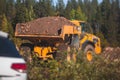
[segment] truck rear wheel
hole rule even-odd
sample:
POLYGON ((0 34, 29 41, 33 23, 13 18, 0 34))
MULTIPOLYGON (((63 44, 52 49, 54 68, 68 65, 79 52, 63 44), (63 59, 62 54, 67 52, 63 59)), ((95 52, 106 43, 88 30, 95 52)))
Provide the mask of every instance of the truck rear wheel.
POLYGON ((67 51, 68 45, 67 45, 63 43, 61 44, 57 47, 57 50, 55 54, 55 59, 58 61, 63 60, 63 61, 68 57, 66 56, 67 54, 66 55, 67 51))
POLYGON ((32 44, 26 43, 22 44, 21 44, 20 48, 20 52, 23 57, 24 57, 25 61, 29 61, 30 57, 31 59, 32 50, 32 46, 33 48, 32 44))
POLYGON ((93 61, 94 55, 95 55, 94 52, 94 47, 93 46, 89 44, 89 45, 86 46, 84 50, 85 56, 85 58, 89 61, 93 61))

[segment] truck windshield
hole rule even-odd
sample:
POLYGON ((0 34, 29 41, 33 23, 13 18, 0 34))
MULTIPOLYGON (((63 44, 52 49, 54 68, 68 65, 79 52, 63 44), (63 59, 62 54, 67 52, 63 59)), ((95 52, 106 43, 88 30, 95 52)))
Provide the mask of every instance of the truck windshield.
POLYGON ((84 22, 80 22, 80 24, 82 28, 82 32, 84 33, 85 32, 89 33, 93 33, 93 31, 90 25, 90 24, 84 22))

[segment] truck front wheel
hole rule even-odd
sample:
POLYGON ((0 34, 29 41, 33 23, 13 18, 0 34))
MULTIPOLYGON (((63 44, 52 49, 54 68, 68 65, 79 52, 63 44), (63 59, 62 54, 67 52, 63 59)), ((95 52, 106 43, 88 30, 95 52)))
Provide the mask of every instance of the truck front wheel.
POLYGON ((89 61, 93 61, 94 56, 95 54, 94 55, 95 51, 94 53, 94 47, 93 46, 89 44, 89 45, 86 46, 84 50, 85 55, 87 60, 89 61))

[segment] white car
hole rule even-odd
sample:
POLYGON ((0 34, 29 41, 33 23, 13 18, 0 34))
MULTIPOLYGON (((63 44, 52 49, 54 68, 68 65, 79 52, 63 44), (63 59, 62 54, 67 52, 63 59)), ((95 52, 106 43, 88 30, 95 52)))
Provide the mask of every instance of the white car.
POLYGON ((27 74, 26 70, 27 70, 25 61, 24 60, 19 54, 16 48, 12 42, 3 34, 2 34, 0 30, 0 80, 27 80, 27 74))

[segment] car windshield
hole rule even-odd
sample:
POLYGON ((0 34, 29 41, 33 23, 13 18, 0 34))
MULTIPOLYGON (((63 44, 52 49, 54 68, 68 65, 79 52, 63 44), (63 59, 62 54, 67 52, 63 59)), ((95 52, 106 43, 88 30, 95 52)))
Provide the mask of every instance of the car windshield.
POLYGON ((14 45, 9 39, 5 38, 0 38, 0 56, 9 57, 15 57, 20 58, 21 57, 18 52, 15 46, 14 45))

